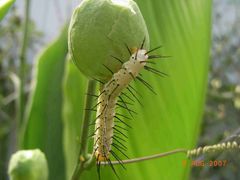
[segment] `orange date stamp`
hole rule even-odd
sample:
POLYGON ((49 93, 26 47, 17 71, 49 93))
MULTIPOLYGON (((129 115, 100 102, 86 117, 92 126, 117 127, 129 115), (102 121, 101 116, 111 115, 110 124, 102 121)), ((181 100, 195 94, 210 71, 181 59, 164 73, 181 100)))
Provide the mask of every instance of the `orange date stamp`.
MULTIPOLYGON (((191 167, 202 167, 206 166, 213 167, 223 167, 227 166, 228 162, 227 160, 211 160, 207 161, 201 160, 190 160, 190 164, 191 167)), ((188 162, 187 164, 187 160, 183 160, 182 163, 183 166, 187 166, 185 165, 189 164, 188 162)))

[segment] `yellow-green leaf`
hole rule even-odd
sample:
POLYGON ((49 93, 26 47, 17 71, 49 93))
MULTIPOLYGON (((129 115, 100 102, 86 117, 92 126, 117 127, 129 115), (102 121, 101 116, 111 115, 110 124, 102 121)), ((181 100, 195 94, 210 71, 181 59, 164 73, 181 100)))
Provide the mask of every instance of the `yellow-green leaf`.
POLYGON ((65 28, 59 37, 49 45, 42 51, 36 60, 35 72, 35 76, 33 80, 33 88, 28 105, 28 110, 26 115, 26 119, 27 123, 22 145, 24 149, 29 149, 38 148, 42 150, 45 154, 49 163, 49 180, 61 180, 65 179, 65 164, 63 155, 62 136, 62 83, 64 71, 64 67, 67 50, 67 28, 65 28))
POLYGON ((7 13, 9 9, 15 1, 16 0, 1 0, 0 3, 0 22, 7 13))

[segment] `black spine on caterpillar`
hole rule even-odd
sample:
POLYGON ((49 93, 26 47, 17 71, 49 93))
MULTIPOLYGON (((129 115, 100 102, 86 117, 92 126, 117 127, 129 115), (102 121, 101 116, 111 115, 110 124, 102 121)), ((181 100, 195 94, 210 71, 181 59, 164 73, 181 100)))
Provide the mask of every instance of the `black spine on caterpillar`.
POLYGON ((148 58, 148 52, 143 49, 139 49, 134 52, 128 61, 124 63, 119 71, 113 74, 113 76, 107 83, 103 85, 98 100, 97 112, 96 117, 97 117, 95 126, 94 147, 94 151, 97 161, 98 162, 105 161, 109 161, 111 152, 111 146, 113 142, 113 136, 114 126, 115 109, 117 102, 117 97, 119 96, 123 89, 125 89, 134 78, 138 76, 139 72, 143 69, 147 62, 148 58))

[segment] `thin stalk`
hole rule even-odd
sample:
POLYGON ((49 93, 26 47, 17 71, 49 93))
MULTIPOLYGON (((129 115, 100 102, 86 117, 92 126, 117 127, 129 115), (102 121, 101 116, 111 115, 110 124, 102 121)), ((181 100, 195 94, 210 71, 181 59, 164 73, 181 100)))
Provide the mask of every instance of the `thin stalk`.
MULTIPOLYGON (((165 157, 173 154, 180 153, 184 153, 186 154, 188 150, 186 149, 176 149, 171 151, 158 154, 151 155, 137 158, 130 159, 126 160, 122 160, 121 163, 124 164, 128 164, 132 163, 141 162, 143 161, 155 159, 165 157)), ((111 164, 116 165, 121 164, 117 161, 112 161, 112 163, 111 164)), ((107 165, 110 163, 106 162, 102 162, 101 164, 106 165, 107 165)))
POLYGON ((29 24, 30 4, 30 0, 25 0, 25 11, 23 35, 22 44, 20 54, 20 70, 19 75, 20 79, 19 96, 17 120, 17 127, 20 129, 23 123, 24 114, 25 108, 25 93, 24 89, 26 82, 26 73, 25 75, 26 69, 26 56, 28 43, 29 35, 29 24))
MULTIPOLYGON (((84 114, 83 115, 83 120, 81 128, 81 145, 77 162, 72 178, 72 180, 78 180, 80 176, 80 175, 85 168, 84 169, 84 164, 87 162, 90 157, 88 154, 88 141, 89 129, 89 125, 91 118, 91 111, 85 110, 84 114)), ((87 94, 94 94, 95 94, 96 86, 96 82, 91 80, 88 81, 87 94)), ((92 106, 95 98, 93 96, 89 96, 87 95, 85 101, 85 105, 84 109, 91 109, 92 106)))

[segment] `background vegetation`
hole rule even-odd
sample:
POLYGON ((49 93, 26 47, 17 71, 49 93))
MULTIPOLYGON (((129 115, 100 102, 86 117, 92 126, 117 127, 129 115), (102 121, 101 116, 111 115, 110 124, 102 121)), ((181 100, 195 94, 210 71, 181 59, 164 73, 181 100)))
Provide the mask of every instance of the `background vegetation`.
MULTIPOLYGON (((34 22, 30 18, 25 66, 25 76, 24 92, 26 99, 24 106, 24 120, 20 126, 18 122, 18 102, 20 75, 20 53, 23 41, 24 18, 20 15, 17 6, 13 6, 0 25, 0 163, 0 179, 7 179, 7 166, 10 155, 18 148, 40 148, 46 155, 49 163, 50 179, 69 179, 75 165, 80 144, 79 139, 87 80, 76 68, 67 57, 67 41, 66 24, 56 33, 60 35, 52 43, 41 42, 45 35, 39 32, 34 22)), ((149 29, 152 48, 160 44, 165 46, 159 53, 171 55, 173 59, 158 62, 157 68, 169 74, 169 78, 159 78, 147 73, 143 74, 153 86, 158 95, 154 96, 139 84, 134 84, 142 93, 142 101, 144 105, 144 110, 136 104, 135 109, 139 115, 130 123, 133 127, 128 134, 127 152, 130 157, 135 157, 162 152, 182 147, 191 148, 195 146, 200 128, 207 79, 210 39, 210 21, 211 5, 210 1, 189 1, 182 3, 177 0, 149 1, 137 0, 149 29)), ((236 10, 234 17, 230 16, 226 19, 222 8, 236 8, 240 5, 234 1, 216 1, 213 5, 212 63, 211 64, 207 97, 207 102, 199 145, 214 144, 234 133, 239 123, 239 101, 240 95, 239 63, 239 29, 238 24, 239 16, 236 10), (229 30, 223 29, 227 26, 222 22, 232 22, 229 30)), ((122 179, 153 179, 157 177, 164 179, 188 179, 190 166, 182 167, 182 160, 186 159, 184 153, 156 160, 135 164, 127 165, 127 171, 117 168, 122 179)), ((226 153, 207 158, 229 159, 231 163, 225 168, 193 168, 192 179, 219 178, 239 179, 237 171, 239 164, 234 153, 226 153)), ((97 178, 95 168, 84 174, 85 179, 97 178)), ((114 176, 109 168, 103 168, 103 177, 110 179, 114 176)))

